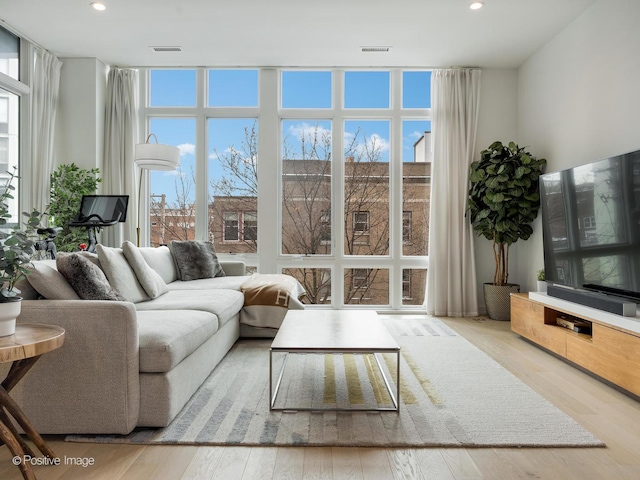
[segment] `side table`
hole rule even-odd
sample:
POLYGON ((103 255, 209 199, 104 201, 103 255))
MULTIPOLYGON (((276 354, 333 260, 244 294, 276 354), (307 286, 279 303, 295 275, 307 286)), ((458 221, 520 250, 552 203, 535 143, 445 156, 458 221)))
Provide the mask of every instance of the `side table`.
MULTIPOLYGON (((41 355, 63 346, 65 332, 63 328, 53 325, 31 324, 16 325, 15 335, 0 337, 0 363, 12 362, 9 372, 0 386, 0 439, 6 444, 13 456, 23 460, 26 454, 35 458, 34 453, 19 434, 11 419, 14 419, 42 454, 50 458, 56 457, 44 440, 37 432, 18 405, 8 394, 34 365, 41 355)), ((30 463, 21 460, 18 464, 24 478, 30 480, 36 478, 30 463)))

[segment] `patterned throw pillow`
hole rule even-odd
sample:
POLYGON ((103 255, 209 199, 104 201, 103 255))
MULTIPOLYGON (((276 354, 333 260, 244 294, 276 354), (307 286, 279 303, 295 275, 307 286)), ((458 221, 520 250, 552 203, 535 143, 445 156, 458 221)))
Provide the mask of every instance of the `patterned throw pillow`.
POLYGON ((185 281, 207 278, 225 276, 224 271, 220 265, 212 243, 199 241, 170 241, 169 248, 173 256, 178 272, 180 280, 185 281))
POLYGON ((124 301, 124 298, 117 293, 110 285, 104 273, 96 265, 86 258, 76 253, 65 254, 59 253, 56 259, 56 266, 59 271, 76 292, 81 299, 90 300, 107 300, 124 301))

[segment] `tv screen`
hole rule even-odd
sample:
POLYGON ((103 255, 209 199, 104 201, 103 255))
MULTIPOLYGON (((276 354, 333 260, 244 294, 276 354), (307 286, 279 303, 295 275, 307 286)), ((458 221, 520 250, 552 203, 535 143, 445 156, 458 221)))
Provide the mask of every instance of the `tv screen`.
POLYGON ((97 221, 96 215, 100 217, 104 223, 109 223, 117 221, 122 222, 126 221, 126 218, 129 195, 82 195, 80 214, 81 219, 86 219, 93 216, 89 221, 97 221))
POLYGON ((540 179, 541 209, 543 229, 545 279, 551 283, 586 290, 598 291, 640 301, 640 150, 565 170, 542 175, 540 179))

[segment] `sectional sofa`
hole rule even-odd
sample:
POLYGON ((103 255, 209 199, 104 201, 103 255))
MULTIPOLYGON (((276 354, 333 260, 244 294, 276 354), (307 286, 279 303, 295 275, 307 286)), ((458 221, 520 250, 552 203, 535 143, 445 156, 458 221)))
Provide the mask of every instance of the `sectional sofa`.
MULTIPOLYGON (((127 434, 137 427, 162 427, 168 425, 241 335, 240 314, 245 302, 241 286, 247 279, 243 262, 217 262, 217 276, 185 280, 170 248, 138 248, 126 242, 121 249, 99 249, 97 255, 70 254, 73 259, 84 258, 80 263, 97 275, 104 273, 104 281, 117 297, 109 299, 87 299, 85 289, 89 281, 77 271, 68 273, 68 264, 54 261, 35 262, 33 271, 22 284, 22 311, 17 323, 40 323, 60 325, 67 331, 63 347, 44 356, 14 390, 12 394, 41 434, 127 434)), ((245 336, 273 336, 274 329, 242 325, 245 336)))

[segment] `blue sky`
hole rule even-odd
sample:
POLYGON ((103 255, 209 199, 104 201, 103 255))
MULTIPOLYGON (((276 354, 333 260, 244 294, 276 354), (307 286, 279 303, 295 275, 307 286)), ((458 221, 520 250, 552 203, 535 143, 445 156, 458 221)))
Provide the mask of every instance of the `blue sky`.
MULTIPOLYGON (((331 135, 334 128, 330 119, 332 103, 332 71, 282 71, 281 109, 308 108, 327 109, 327 120, 283 120, 281 136, 287 139, 290 155, 294 158, 299 155, 302 136, 315 132, 331 135)), ((258 107, 258 70, 209 70, 207 107, 258 107)), ((345 108, 388 108, 390 100, 390 75, 388 71, 346 71, 344 78, 345 97, 343 103, 345 108)), ((153 70, 151 74, 150 104, 156 107, 196 107, 196 75, 194 70, 153 70)), ((209 170, 210 177, 215 178, 223 174, 216 156, 227 154, 232 148, 243 153, 242 145, 245 139, 245 129, 253 126, 256 118, 235 118, 231 119, 210 119, 207 126, 209 170)), ((190 176, 195 166, 196 122, 194 118, 167 117, 161 118, 152 117, 150 123, 150 131, 156 134, 160 143, 175 145, 181 149, 181 172, 190 176)), ((390 162, 390 122, 386 120, 368 120, 354 119, 345 121, 345 149, 357 134, 355 152, 364 152, 374 144, 379 152, 378 161, 390 162)), ((402 98, 403 108, 430 108, 430 71, 407 71, 403 73, 402 98)), ((432 129, 429 121, 403 120, 402 125, 402 161, 413 162, 413 145, 424 132, 432 129)), ((151 171, 151 194, 166 193, 169 202, 175 199, 175 179, 179 172, 163 172, 151 171)))

